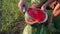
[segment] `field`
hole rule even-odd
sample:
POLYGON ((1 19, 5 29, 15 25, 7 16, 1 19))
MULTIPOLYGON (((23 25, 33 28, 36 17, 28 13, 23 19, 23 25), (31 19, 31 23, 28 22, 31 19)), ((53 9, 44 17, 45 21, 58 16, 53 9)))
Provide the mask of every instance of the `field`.
MULTIPOLYGON (((24 21, 24 19, 20 12, 18 8, 18 4, 19 0, 0 0, 0 34, 23 34, 21 33, 23 30, 25 25, 26 25, 24 21)), ((30 2, 29 0, 28 2, 30 2)))

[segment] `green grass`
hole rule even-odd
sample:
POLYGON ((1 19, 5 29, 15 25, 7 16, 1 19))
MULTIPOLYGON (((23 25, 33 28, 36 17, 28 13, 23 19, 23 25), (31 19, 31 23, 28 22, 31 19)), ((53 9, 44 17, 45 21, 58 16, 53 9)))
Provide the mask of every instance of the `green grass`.
POLYGON ((25 23, 23 17, 20 12, 18 8, 18 4, 19 0, 0 0, 2 4, 0 4, 0 6, 2 10, 0 10, 0 14, 2 15, 0 19, 0 30, 1 34, 17 34, 15 33, 19 34, 20 34, 20 33, 23 29, 25 24, 23 23, 25 23))
MULTIPOLYGON (((22 34, 22 32, 24 28, 25 24, 24 19, 22 15, 19 10, 18 6, 18 2, 21 0, 0 0, 0 34, 22 34)), ((30 0, 28 0, 29 5, 30 7, 30 0)))

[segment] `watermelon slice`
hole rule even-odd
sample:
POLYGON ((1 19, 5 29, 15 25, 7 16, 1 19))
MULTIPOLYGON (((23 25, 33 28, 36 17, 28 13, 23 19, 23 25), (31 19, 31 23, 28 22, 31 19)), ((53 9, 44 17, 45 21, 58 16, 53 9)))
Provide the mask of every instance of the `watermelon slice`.
MULTIPOLYGON (((28 12, 27 10, 29 16, 33 18, 36 22, 41 23, 42 23, 46 22, 48 17, 47 14, 47 13, 40 9, 36 8, 28 8, 28 12)), ((31 22, 33 20, 28 20, 31 22)))

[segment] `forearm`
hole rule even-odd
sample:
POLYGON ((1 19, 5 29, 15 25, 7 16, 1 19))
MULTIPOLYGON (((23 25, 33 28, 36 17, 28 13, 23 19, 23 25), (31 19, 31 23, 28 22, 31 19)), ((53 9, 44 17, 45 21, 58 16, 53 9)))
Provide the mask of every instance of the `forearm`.
POLYGON ((50 3, 54 1, 55 0, 49 0, 44 4, 43 5, 46 9, 47 5, 48 7, 50 3))

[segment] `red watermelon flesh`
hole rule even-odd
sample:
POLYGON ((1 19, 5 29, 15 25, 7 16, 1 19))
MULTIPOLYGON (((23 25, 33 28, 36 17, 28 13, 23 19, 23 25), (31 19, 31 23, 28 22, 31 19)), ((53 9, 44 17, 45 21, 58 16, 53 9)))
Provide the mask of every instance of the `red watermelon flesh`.
MULTIPOLYGON (((46 17, 46 15, 42 10, 35 8, 29 8, 28 11, 29 17, 30 15, 33 19, 34 18, 35 21, 40 22, 44 21, 46 17)), ((33 20, 27 20, 31 22, 33 20)))

